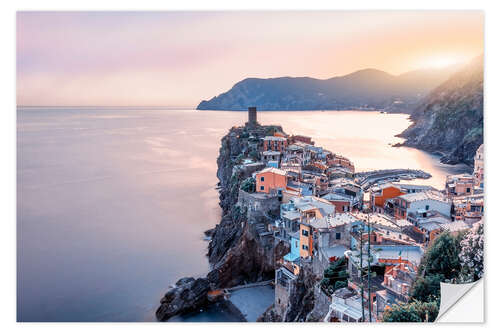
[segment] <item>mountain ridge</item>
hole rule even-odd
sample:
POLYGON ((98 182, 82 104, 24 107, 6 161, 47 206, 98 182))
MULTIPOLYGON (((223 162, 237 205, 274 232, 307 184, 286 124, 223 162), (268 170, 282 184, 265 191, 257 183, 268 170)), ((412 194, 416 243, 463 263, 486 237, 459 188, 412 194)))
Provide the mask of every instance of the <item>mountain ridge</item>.
POLYGON ((424 96, 431 90, 447 79, 453 72, 453 68, 449 67, 441 70, 417 70, 395 75, 373 68, 366 68, 345 75, 332 77, 327 79, 318 79, 310 77, 292 77, 288 76, 272 78, 246 78, 238 82, 229 90, 216 96, 209 100, 204 100, 197 106, 197 110, 229 110, 233 111, 246 110, 248 106, 255 106, 260 110, 338 110, 351 108, 364 109, 383 109, 389 111, 399 112, 411 109, 424 96))

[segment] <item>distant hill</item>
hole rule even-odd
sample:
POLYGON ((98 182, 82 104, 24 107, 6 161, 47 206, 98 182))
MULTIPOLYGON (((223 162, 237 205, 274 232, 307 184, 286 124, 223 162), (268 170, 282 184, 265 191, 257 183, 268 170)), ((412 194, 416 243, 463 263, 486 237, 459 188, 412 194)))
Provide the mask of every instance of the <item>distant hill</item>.
POLYGON ((323 80, 306 77, 285 77, 265 79, 247 78, 237 83, 228 91, 207 101, 203 101, 198 105, 197 110, 246 110, 248 106, 255 106, 260 110, 331 110, 354 109, 383 109, 390 112, 404 112, 413 109, 420 100, 429 92, 447 79, 454 72, 453 67, 439 70, 417 70, 395 76, 376 69, 365 69, 346 75, 323 80))
POLYGON ((483 75, 484 67, 482 54, 461 68, 446 81, 431 92, 418 106, 412 113, 411 118, 415 123, 400 135, 408 140, 403 145, 411 146, 433 152, 439 152, 443 154, 442 162, 453 164, 462 162, 472 166, 474 155, 479 145, 483 143, 483 75))

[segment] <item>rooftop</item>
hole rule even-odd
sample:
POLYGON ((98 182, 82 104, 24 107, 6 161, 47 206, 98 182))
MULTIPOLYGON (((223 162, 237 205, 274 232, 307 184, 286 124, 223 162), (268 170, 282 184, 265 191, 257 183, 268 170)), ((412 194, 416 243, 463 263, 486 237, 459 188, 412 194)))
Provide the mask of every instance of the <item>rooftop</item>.
POLYGON ((351 201, 352 199, 352 197, 348 195, 337 193, 336 193, 331 192, 323 196, 322 197, 322 198, 330 201, 351 201))
POLYGON ((399 227, 399 226, 392 217, 389 216, 384 214, 377 213, 367 214, 359 212, 355 213, 351 213, 355 216, 360 220, 366 221, 365 220, 377 225, 384 226, 391 228, 395 228, 399 227))
POLYGON ((441 224, 433 221, 424 221, 426 222, 419 223, 419 227, 427 231, 431 231, 440 229, 441 228, 441 224))
POLYGON ((424 192, 420 192, 405 194, 400 196, 400 198, 405 200, 406 201, 411 202, 415 202, 425 200, 432 200, 436 201, 449 202, 449 198, 448 200, 444 195, 439 192, 435 191, 422 191, 424 192))
POLYGON ((469 226, 465 223, 462 221, 455 221, 455 222, 444 224, 441 225, 443 229, 444 229, 450 232, 455 232, 463 230, 469 229, 469 226))
POLYGON ((329 215, 322 218, 314 218, 308 221, 309 224, 315 228, 320 229, 332 228, 343 225, 352 223, 358 221, 356 217, 349 213, 343 213, 341 214, 329 215))
POLYGON ((327 258, 335 257, 339 258, 344 256, 344 254, 348 249, 343 245, 333 245, 335 246, 319 248, 321 249, 319 250, 325 254, 327 258))
MULTIPOLYGON (((376 261, 381 260, 390 260, 399 259, 399 257, 404 260, 411 262, 416 266, 418 266, 424 253, 423 249, 421 247, 414 245, 372 245, 372 256, 374 256, 376 261)), ((358 250, 353 250, 350 259, 354 262, 359 264, 360 259, 358 250)), ((363 254, 364 261, 363 259, 364 266, 367 265, 367 256, 365 250, 363 254)))
POLYGON ((380 184, 376 186, 371 187, 371 191, 375 192, 388 188, 394 187, 399 189, 400 188, 398 184, 394 184, 390 182, 388 182, 386 183, 380 184))
POLYGON ((267 156, 268 155, 278 155, 282 154, 278 151, 263 151, 262 154, 267 156))
POLYGON ((335 210, 335 206, 326 200, 317 197, 311 196, 306 196, 302 197, 296 198, 291 199, 295 207, 300 210, 305 211, 310 209, 317 208, 322 211, 322 215, 327 216, 325 215, 333 214, 335 210))
POLYGON ((260 174, 268 172, 280 175, 286 176, 286 172, 287 171, 272 167, 268 167, 256 173, 259 174, 260 174))
POLYGON ((434 187, 426 185, 407 184, 405 183, 398 183, 398 186, 403 189, 422 190, 432 190, 436 191, 436 189, 434 187))
POLYGON ((270 141, 287 141, 287 139, 283 137, 271 136, 267 136, 262 139, 266 141, 272 140, 270 141))

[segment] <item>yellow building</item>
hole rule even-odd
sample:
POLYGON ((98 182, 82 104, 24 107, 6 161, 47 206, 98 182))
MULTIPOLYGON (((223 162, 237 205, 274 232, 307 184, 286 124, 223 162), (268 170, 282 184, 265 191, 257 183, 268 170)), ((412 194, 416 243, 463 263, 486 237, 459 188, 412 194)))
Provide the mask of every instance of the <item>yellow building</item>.
POLYGON ((300 255, 302 258, 306 258, 312 256, 312 249, 313 245, 312 230, 311 226, 302 223, 301 222, 299 231, 300 233, 300 255))

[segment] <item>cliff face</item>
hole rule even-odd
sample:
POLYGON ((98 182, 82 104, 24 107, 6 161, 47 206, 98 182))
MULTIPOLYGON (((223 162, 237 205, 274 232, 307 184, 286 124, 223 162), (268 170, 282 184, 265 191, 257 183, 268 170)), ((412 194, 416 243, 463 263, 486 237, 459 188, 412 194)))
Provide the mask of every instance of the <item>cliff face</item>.
POLYGON ((316 321, 320 321, 325 314, 316 318, 313 313, 316 303, 315 286, 317 283, 317 278, 313 272, 312 267, 306 264, 302 266, 295 286, 290 296, 288 304, 286 306, 286 310, 282 317, 276 310, 274 304, 267 309, 257 320, 260 322, 295 322, 316 321))
POLYGON ((443 153, 442 162, 450 164, 463 163, 473 166, 474 156, 477 149, 483 142, 483 56, 477 58, 454 74, 444 83, 432 91, 414 111, 411 116, 414 123, 399 136, 407 139, 404 145, 418 148, 431 152, 443 153))
POLYGON ((212 232, 212 238, 209 244, 208 257, 213 269, 207 276, 212 283, 218 286, 229 287, 243 283, 272 278, 274 274, 274 256, 284 255, 285 248, 268 246, 259 236, 256 226, 265 225, 270 222, 266 216, 253 216, 249 219, 246 206, 238 201, 241 182, 251 176, 252 172, 264 168, 264 166, 242 168, 240 162, 242 158, 257 157, 257 145, 259 138, 272 133, 276 130, 282 131, 281 127, 273 126, 260 126, 252 130, 242 127, 232 128, 228 134, 222 138, 218 160, 218 169, 220 205, 222 209, 222 219, 212 232), (277 250, 277 254, 272 252, 277 250))
POLYGON ((430 91, 448 78, 453 71, 449 68, 431 71, 425 70, 413 71, 397 76, 375 69, 365 69, 343 76, 323 80, 306 77, 285 77, 266 79, 248 78, 237 83, 228 91, 207 101, 203 101, 198 105, 197 110, 245 110, 247 105, 253 105, 262 110, 337 110, 353 108, 357 109, 361 108, 386 109, 387 111, 404 112, 413 106, 430 91))
POLYGON ((162 299, 160 307, 156 311, 157 320, 164 321, 176 315, 192 311, 208 303, 208 292, 212 290, 234 286, 246 283, 270 279, 274 277, 275 259, 284 256, 289 250, 283 243, 275 244, 272 236, 262 237, 265 226, 270 222, 273 215, 278 213, 275 205, 267 211, 263 211, 256 215, 248 213, 248 206, 239 199, 241 182, 251 176, 252 172, 262 169, 264 165, 243 166, 241 162, 245 158, 254 158, 259 157, 257 153, 259 138, 272 134, 277 130, 282 131, 281 127, 277 126, 258 126, 253 129, 242 127, 233 127, 226 136, 222 137, 220 150, 217 162, 218 166, 219 190, 220 205, 222 209, 222 217, 220 222, 210 233, 212 238, 208 248, 208 258, 212 268, 205 278, 196 279, 190 278, 182 278, 177 282, 175 287, 169 290, 162 299))

